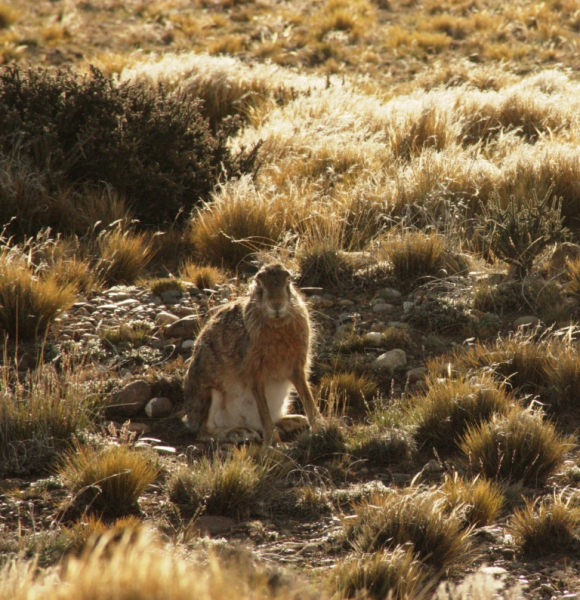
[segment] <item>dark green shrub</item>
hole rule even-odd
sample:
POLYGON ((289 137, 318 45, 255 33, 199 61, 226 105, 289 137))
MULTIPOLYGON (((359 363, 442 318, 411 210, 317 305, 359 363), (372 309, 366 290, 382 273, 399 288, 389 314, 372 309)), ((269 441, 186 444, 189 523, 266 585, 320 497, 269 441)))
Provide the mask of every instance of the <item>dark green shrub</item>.
MULTIPOLYGON (((134 216, 147 225, 175 219, 181 214, 186 217, 200 200, 206 198, 219 180, 252 170, 255 157, 254 152, 232 156, 226 145, 226 137, 235 131, 238 123, 231 120, 224 123, 215 137, 201 114, 199 101, 178 93, 141 84, 117 85, 95 68, 85 78, 66 70, 53 72, 39 68, 23 70, 15 65, 0 70, 0 151, 9 155, 18 146, 21 156, 30 158, 39 171, 51 171, 48 194, 61 187, 95 184, 109 184, 126 196, 134 216)), ((28 234, 27 223, 23 222, 18 225, 28 234)))

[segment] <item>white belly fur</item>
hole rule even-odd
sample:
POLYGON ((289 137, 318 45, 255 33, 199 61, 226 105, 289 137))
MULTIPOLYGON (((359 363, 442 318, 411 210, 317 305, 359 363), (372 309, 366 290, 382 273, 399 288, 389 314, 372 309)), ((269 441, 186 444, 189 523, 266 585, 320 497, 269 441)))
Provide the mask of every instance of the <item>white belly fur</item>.
MULTIPOLYGON (((212 401, 208 416, 207 427, 207 432, 211 434, 225 428, 243 427, 262 432, 263 430, 255 398, 250 389, 239 382, 229 382, 223 393, 212 388, 212 401)), ((292 386, 289 380, 279 382, 270 382, 265 385, 265 392, 269 409, 274 423, 278 422, 288 411, 290 401, 289 394, 292 386)))

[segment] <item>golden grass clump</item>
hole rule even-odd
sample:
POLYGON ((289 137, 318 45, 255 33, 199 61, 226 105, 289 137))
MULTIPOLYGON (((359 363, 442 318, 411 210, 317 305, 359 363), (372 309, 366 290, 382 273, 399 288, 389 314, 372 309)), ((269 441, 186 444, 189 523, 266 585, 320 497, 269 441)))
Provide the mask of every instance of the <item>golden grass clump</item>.
POLYGON ((445 248, 443 238, 438 235, 431 235, 417 231, 408 233, 400 237, 386 239, 384 243, 383 248, 393 264, 393 273, 397 280, 408 281, 415 281, 422 278, 436 276, 442 268, 445 248))
POLYGON ((213 266, 201 265, 192 261, 186 261, 179 268, 180 275, 183 279, 192 283, 201 290, 206 289, 214 289, 216 285, 226 282, 227 275, 223 270, 213 266))
POLYGON ((468 428, 461 442, 460 446, 472 472, 487 478, 514 483, 519 482, 529 486, 540 486, 560 468, 567 453, 572 450, 573 444, 570 439, 559 433, 554 425, 545 419, 542 410, 524 409, 515 406, 505 415, 494 415, 491 420, 468 428))
POLYGON ((125 345, 129 345, 133 347, 139 347, 145 345, 149 340, 152 334, 153 329, 153 325, 147 321, 141 320, 134 320, 129 322, 123 323, 115 327, 103 327, 99 332, 99 336, 102 342, 114 347, 125 345))
POLYGON ((149 282, 149 287, 152 294, 159 296, 164 292, 170 290, 175 290, 183 293, 185 291, 185 287, 180 279, 175 277, 166 277, 164 278, 158 278, 154 279, 149 282))
POLYGON ((411 488, 403 491, 389 490, 384 493, 375 493, 354 505, 355 515, 344 520, 345 532, 348 540, 357 548, 365 552, 375 552, 392 549, 407 543, 419 560, 438 570, 451 571, 467 563, 471 555, 471 529, 466 529, 457 510, 448 510, 445 499, 435 491, 411 488))
POLYGON ((358 413, 364 413, 368 403, 376 393, 378 389, 377 384, 368 377, 351 372, 337 372, 339 373, 330 374, 323 376, 319 385, 319 397, 326 403, 329 414, 342 414, 346 412, 350 409, 358 413))
POLYGON ((330 580, 331 589, 337 594, 338 598, 365 598, 369 600, 383 600, 388 597, 394 600, 415 600, 426 595, 433 583, 428 577, 425 567, 417 560, 412 551, 401 548, 396 548, 391 552, 385 551, 368 554, 356 554, 340 561, 332 572, 330 580))
POLYGON ((506 392, 505 388, 495 383, 490 376, 483 374, 477 377, 461 377, 453 379, 430 378, 427 383, 428 388, 425 393, 411 400, 409 409, 417 426, 416 435, 418 442, 424 446, 433 446, 440 451, 452 451, 456 449, 467 428, 487 421, 494 415, 507 413, 517 400, 506 392))
POLYGON ((502 509, 505 502, 505 498, 499 486, 494 482, 479 477, 472 481, 468 481, 460 477, 455 473, 453 477, 447 476, 440 490, 444 495, 451 509, 458 508, 467 526, 487 526, 494 522, 502 509))
POLYGON ((576 298, 580 298, 580 257, 577 258, 566 263, 566 275, 567 279, 566 286, 571 295, 572 295, 576 298))
POLYGON ((516 509, 508 524, 508 531, 512 534, 517 545, 527 554, 541 555, 568 550, 580 532, 580 508, 573 503, 571 499, 565 500, 561 494, 555 495, 551 498, 547 499, 526 500, 525 508, 516 509))
POLYGON ((235 448, 227 457, 211 459, 204 456, 191 467, 182 467, 173 474, 167 483, 171 500, 193 514, 203 512, 208 515, 227 516, 248 516, 256 506, 256 502, 264 500, 268 490, 272 485, 271 478, 275 479, 279 465, 269 459, 257 461, 248 448, 235 448))
POLYGON ((109 285, 129 285, 135 282, 153 257, 153 251, 148 235, 143 233, 136 233, 130 230, 124 230, 122 226, 118 226, 113 229, 101 233, 96 242, 98 257, 97 272, 104 282, 109 285))
POLYGON ((5 253, 0 258, 0 330, 14 340, 23 341, 31 341, 44 334, 56 317, 74 303, 76 298, 76 287, 71 283, 61 283, 57 275, 49 273, 45 277, 39 272, 35 273, 24 257, 12 256, 5 253))
MULTIPOLYGON (((65 364, 60 372, 48 366, 41 365, 23 385, 11 386, 7 380, 8 368, 4 369, 4 380, 0 382, 0 474, 23 473, 46 468, 57 452, 74 434, 90 426, 90 414, 91 404, 89 392, 83 386, 80 372, 65 364)), ((9 361, 5 358, 5 366, 9 367, 9 361)))
POLYGON ((257 252, 272 248, 278 241, 283 230, 284 213, 281 206, 272 205, 265 196, 258 192, 249 180, 245 180, 226 186, 214 197, 213 201, 205 205, 194 214, 190 222, 189 238, 200 258, 218 267, 225 267, 235 270, 257 252))
POLYGON ((133 449, 125 445, 107 447, 102 450, 78 444, 63 457, 58 467, 58 472, 67 487, 76 497, 76 504, 84 510, 116 516, 138 511, 138 501, 147 486, 153 482, 159 474, 159 468, 151 455, 133 449))

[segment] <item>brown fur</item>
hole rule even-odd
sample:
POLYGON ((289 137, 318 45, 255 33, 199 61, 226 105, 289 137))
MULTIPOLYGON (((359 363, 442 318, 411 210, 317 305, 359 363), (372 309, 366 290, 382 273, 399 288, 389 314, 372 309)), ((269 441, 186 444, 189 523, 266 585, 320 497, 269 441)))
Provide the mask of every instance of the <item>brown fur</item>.
MULTIPOLYGON (((185 381, 186 421, 189 428, 196 433, 207 434, 207 422, 212 400, 212 389, 223 393, 228 383, 238 381, 251 390, 255 399, 265 442, 277 441, 279 437, 269 411, 265 393, 266 383, 290 381, 300 396, 309 422, 311 426, 321 418, 307 381, 310 365, 311 327, 308 310, 301 296, 292 286, 289 273, 279 262, 261 268, 252 284, 249 295, 220 308, 203 329, 196 341, 185 381)), ((275 424, 283 429, 291 423, 297 424, 304 417, 288 415, 275 424)), ((236 397, 227 399, 224 393, 223 402, 236 402, 236 397)))

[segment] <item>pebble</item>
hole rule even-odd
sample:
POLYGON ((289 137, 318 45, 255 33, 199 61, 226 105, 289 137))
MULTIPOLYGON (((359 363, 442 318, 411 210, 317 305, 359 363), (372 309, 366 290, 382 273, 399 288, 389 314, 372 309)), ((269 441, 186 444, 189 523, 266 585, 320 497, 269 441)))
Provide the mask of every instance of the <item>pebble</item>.
POLYGON ((405 367, 407 363, 406 353, 401 349, 395 349, 382 354, 373 361, 371 367, 381 370, 388 370, 391 372, 399 368, 405 367))
POLYGON ((391 312, 393 311, 395 307, 391 304, 381 302, 376 304, 373 307, 373 312, 376 313, 384 313, 391 312))
POLYGON ((382 333, 376 332, 369 332, 364 335, 363 340, 367 343, 371 344, 378 347, 382 346, 384 342, 384 337, 382 333))
POLYGON ((191 316, 184 317, 174 322, 164 326, 163 332, 166 337, 183 338, 189 339, 196 336, 201 327, 201 319, 196 315, 189 315, 191 316))
POLYGON ((197 310, 195 308, 181 305, 176 308, 176 312, 179 317, 183 317, 197 314, 197 310))
POLYGON ((175 289, 170 289, 163 291, 160 295, 161 299, 165 302, 178 302, 182 297, 182 291, 175 289))
POLYGON ((497 566, 483 566, 485 567, 481 567, 480 572, 491 575, 504 575, 508 573, 508 572, 505 568, 497 566))
POLYGON ((189 340, 185 340, 181 345, 181 347, 183 350, 187 350, 192 349, 195 343, 195 340, 191 339, 187 339, 189 340))
POLYGON ((552 595, 556 592, 555 588, 550 584, 546 583, 540 585, 540 588, 544 593, 552 595))
POLYGON ((407 380, 411 385, 419 381, 423 381, 428 373, 428 369, 425 367, 418 367, 413 369, 412 369, 407 372, 407 380))
POLYGON ((335 305, 334 301, 320 296, 315 295, 310 297, 310 303, 316 308, 331 308, 335 305))
POLYGON ((414 304, 415 303, 411 301, 407 301, 403 303, 403 309, 404 313, 410 313, 413 308, 414 304))
POLYGON ((338 302, 339 306, 344 307, 351 307, 355 305, 355 304, 352 300, 348 299, 343 299, 338 302))
POLYGON ((151 389, 148 383, 143 380, 137 380, 132 382, 110 395, 106 413, 110 416, 133 416, 139 413, 145 406, 151 398, 151 389))
POLYGON ((127 427, 127 430, 134 433, 139 434, 143 434, 148 433, 151 429, 151 428, 148 424, 139 422, 134 422, 136 423, 129 423, 127 427))
POLYGON ((166 417, 172 414, 173 408, 173 404, 168 398, 164 397, 154 397, 146 405, 144 410, 148 417, 153 418, 157 418, 166 417))
POLYGON ((395 289, 391 288, 384 288, 379 290, 378 294, 380 298, 387 300, 391 300, 391 301, 400 299, 402 296, 401 292, 395 289))
POLYGON ((166 455, 175 455, 177 452, 176 448, 175 448, 171 446, 163 446, 155 445, 157 446, 153 446, 153 450, 157 451, 159 454, 166 455))
POLYGON ((518 318, 514 321, 512 325, 514 329, 523 328, 527 328, 532 329, 536 327, 540 324, 540 318, 533 316, 523 316, 518 318))
POLYGON ((123 300, 117 303, 117 307, 120 308, 129 307, 133 307, 139 305, 140 305, 139 301, 135 299, 129 299, 123 300))

